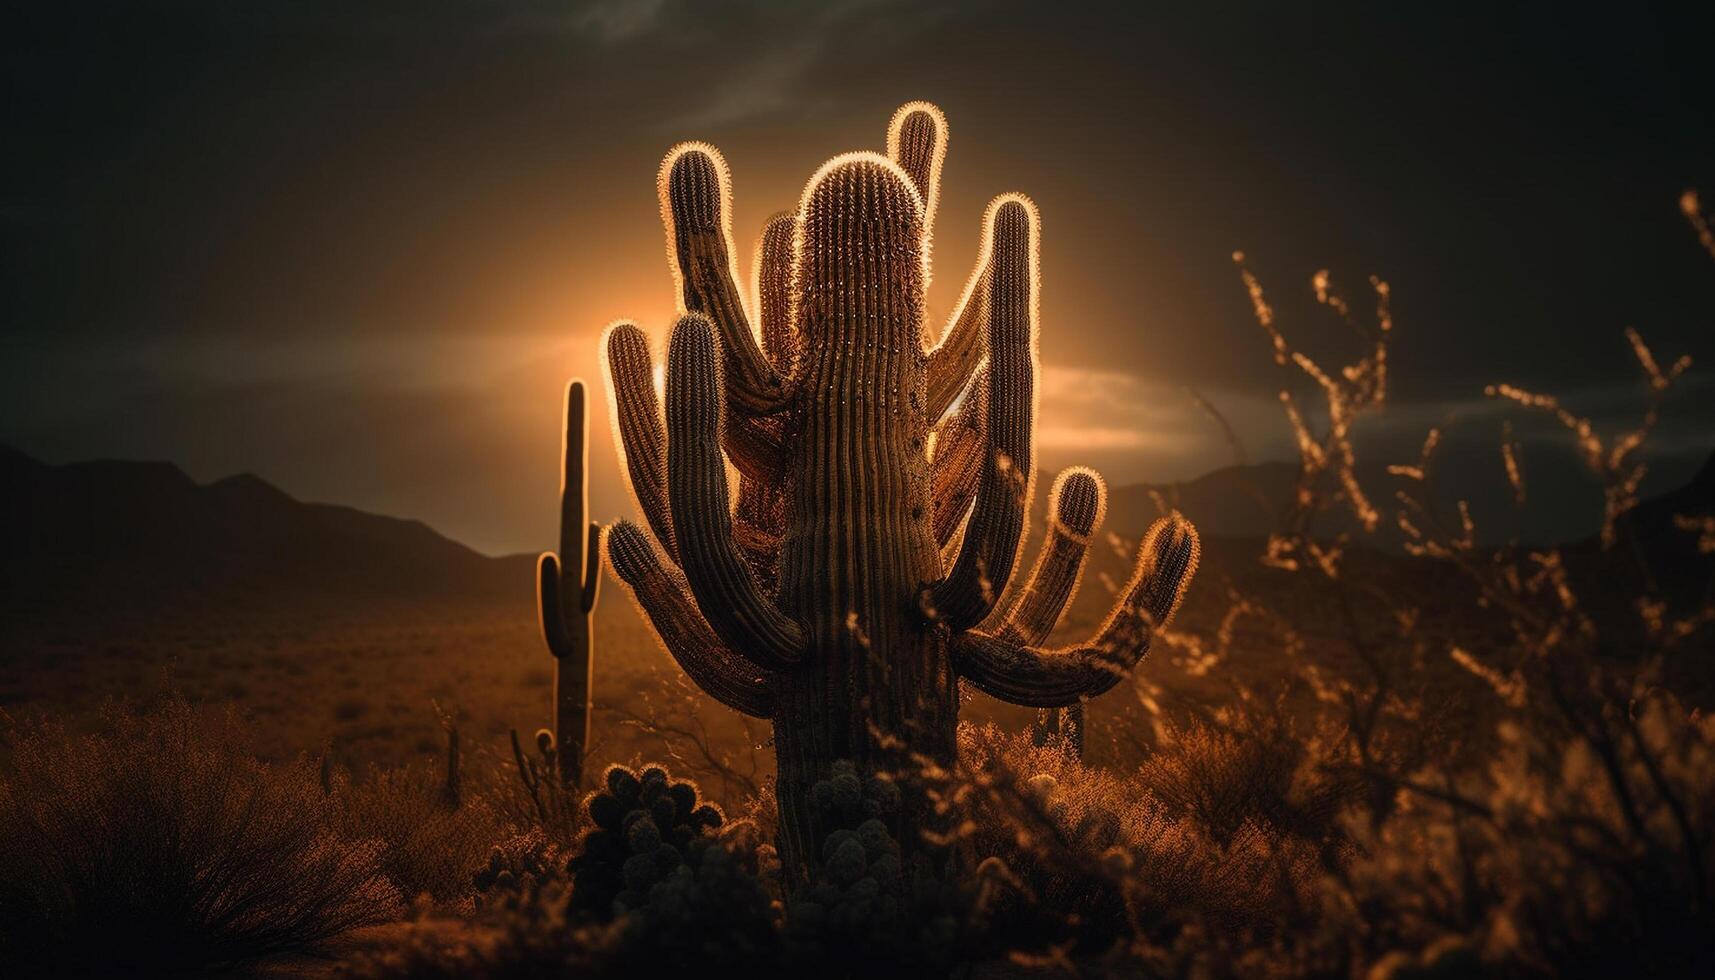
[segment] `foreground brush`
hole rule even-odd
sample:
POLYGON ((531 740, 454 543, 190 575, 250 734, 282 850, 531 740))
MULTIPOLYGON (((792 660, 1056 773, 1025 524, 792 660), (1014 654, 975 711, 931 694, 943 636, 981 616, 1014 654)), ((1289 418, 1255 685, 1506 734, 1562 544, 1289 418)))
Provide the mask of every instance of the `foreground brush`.
MULTIPOLYGON (((888 155, 853 153, 831 159, 809 180, 797 211, 768 221, 758 251, 754 294, 741 294, 733 262, 729 173, 719 153, 705 144, 681 144, 662 163, 660 195, 682 312, 668 345, 664 418, 645 334, 629 322, 614 325, 603 338, 616 419, 631 485, 659 548, 639 526, 621 521, 608 535, 608 557, 686 673, 722 703, 775 726, 782 862, 794 886, 814 870, 824 836, 810 792, 838 760, 850 760, 865 777, 895 775, 954 762, 960 679, 1005 701, 1047 709, 1072 707, 1119 684, 1178 605, 1198 561, 1197 532, 1178 514, 1156 522, 1141 544, 1134 573, 1105 624, 1086 642, 1056 649, 1041 645, 1070 603, 1104 498, 1099 477, 1079 468, 1057 480, 1044 555, 1009 607, 1001 601, 1014 570, 1033 486, 1032 417, 1035 404, 1039 217, 1031 200, 1013 193, 996 198, 984 215, 982 254, 940 342, 924 343, 924 294, 929 276, 928 245, 948 131, 938 108, 919 102, 900 109, 889 128, 888 155), (736 504, 728 486, 728 461, 740 475, 736 504)), ((909 794, 897 817, 903 846, 912 847, 933 816, 909 794)))

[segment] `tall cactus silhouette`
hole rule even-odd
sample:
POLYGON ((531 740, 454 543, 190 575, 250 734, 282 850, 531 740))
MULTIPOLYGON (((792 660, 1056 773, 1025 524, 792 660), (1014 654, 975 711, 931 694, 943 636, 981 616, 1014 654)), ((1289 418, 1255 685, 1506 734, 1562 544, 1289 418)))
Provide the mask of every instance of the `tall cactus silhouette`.
POLYGON ((576 789, 581 783, 583 764, 590 737, 590 707, 593 673, 593 623, 600 583, 601 525, 588 520, 587 449, 587 396, 585 382, 575 379, 568 384, 563 445, 559 552, 545 552, 538 558, 538 604, 541 629, 549 651, 554 659, 554 734, 558 776, 564 787, 576 789))
POLYGON ((735 710, 772 721, 777 752, 781 855, 797 881, 815 864, 821 833, 808 795, 836 760, 851 760, 865 775, 955 761, 959 681, 1019 705, 1064 709, 1111 689, 1146 652, 1153 632, 1173 614, 1198 561, 1197 532, 1178 515, 1156 522, 1141 544, 1134 573, 1105 624, 1085 643, 1054 649, 1041 646, 1072 598, 1104 498, 1100 479, 1085 469, 1068 470, 1056 483, 1048 539, 1029 581, 1003 609, 1032 495, 1039 277, 1038 210, 1023 194, 1003 194, 986 209, 979 260, 938 343, 924 337, 929 238, 949 131, 937 107, 914 102, 894 114, 886 154, 853 153, 833 158, 809 180, 796 211, 770 218, 757 251, 754 292, 742 295, 733 259, 730 175, 718 151, 697 142, 674 147, 660 168, 659 192, 681 312, 668 343, 664 416, 645 335, 630 322, 612 325, 603 340, 616 424, 632 489, 659 548, 638 525, 620 521, 608 536, 608 557, 677 661, 710 694, 735 710), (735 504, 726 479, 729 461, 740 478, 735 504))

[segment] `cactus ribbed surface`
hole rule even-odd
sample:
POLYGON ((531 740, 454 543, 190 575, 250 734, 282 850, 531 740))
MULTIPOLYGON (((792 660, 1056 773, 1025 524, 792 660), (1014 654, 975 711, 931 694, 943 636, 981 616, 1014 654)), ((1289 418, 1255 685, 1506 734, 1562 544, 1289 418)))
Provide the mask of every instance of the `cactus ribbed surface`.
MULTIPOLYGON (((636 498, 659 548, 639 526, 621 521, 608 536, 608 556, 672 654, 694 680, 726 706, 773 722, 778 763, 781 855, 791 883, 804 882, 829 831, 812 802, 813 788, 842 759, 865 777, 954 761, 960 680, 1010 702, 1047 708, 1074 706, 1113 687, 1147 650, 1152 633, 1172 615, 1196 566, 1195 530, 1178 515, 1156 522, 1140 548, 1135 574, 1113 613, 1091 642, 1059 648, 1042 646, 1072 598, 1104 500, 1099 477, 1070 469, 1055 482, 1047 540, 1027 585, 1008 593, 1032 495, 1040 223, 1034 203, 1018 193, 997 197, 984 216, 979 260, 939 341, 930 345, 924 329, 929 242, 948 130, 939 109, 916 102, 899 110, 888 129, 888 154, 852 153, 831 159, 810 180, 795 212, 770 219, 758 248, 754 289, 745 303, 732 262, 730 176, 720 154, 704 143, 676 146, 663 163, 658 186, 682 311, 668 342, 665 413, 658 407, 646 341, 635 325, 618 324, 604 338, 616 422, 636 498), (740 477, 736 499, 728 494, 727 462, 740 477)), ((894 828, 908 852, 928 814, 907 795, 894 828)))
MULTIPOLYGON (((1048 505, 1049 524, 1031 576, 996 636, 1012 644, 1039 645, 1045 642, 1058 624, 1079 585, 1093 530, 1100 524, 1105 510, 1105 488, 1099 475, 1087 468, 1075 467, 1062 471, 1052 488, 1048 505)), ((1034 734, 1039 745, 1052 738, 1060 740, 1075 754, 1081 754, 1084 706, 1079 703, 1060 708, 1041 708, 1034 734)))
POLYGON ((583 762, 590 735, 590 705, 593 670, 593 623, 600 582, 601 525, 588 521, 587 452, 587 396, 585 383, 575 379, 568 384, 563 445, 559 552, 542 553, 538 562, 538 603, 540 624, 547 647, 554 658, 554 733, 560 780, 569 789, 581 784, 583 762))

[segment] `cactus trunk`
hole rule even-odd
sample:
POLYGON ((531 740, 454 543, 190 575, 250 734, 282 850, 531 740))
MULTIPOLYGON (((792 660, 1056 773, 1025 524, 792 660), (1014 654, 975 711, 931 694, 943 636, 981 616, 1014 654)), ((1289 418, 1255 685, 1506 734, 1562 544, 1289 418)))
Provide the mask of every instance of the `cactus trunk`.
POLYGON ((588 628, 571 630, 566 656, 556 657, 553 683, 555 743, 558 773, 562 786, 572 790, 582 785, 583 765, 591 735, 591 700, 593 677, 593 638, 588 628))
POLYGON ((538 597, 540 622, 545 641, 555 663, 553 685, 555 758, 562 787, 574 790, 581 786, 584 761, 590 739, 594 612, 599 590, 601 539, 601 525, 588 521, 587 450, 587 392, 583 381, 574 379, 567 387, 562 455, 560 551, 544 553, 538 561, 538 597))
POLYGON ((912 600, 922 588, 940 577, 940 554, 928 523, 928 427, 923 408, 924 361, 918 349, 922 315, 921 233, 914 203, 892 172, 874 166, 839 169, 815 185, 804 206, 800 244, 799 322, 803 335, 802 388, 785 470, 790 503, 781 555, 780 610, 804 626, 806 650, 800 662, 778 673, 775 727, 782 804, 783 852, 788 861, 811 854, 816 833, 801 806, 809 787, 841 759, 853 760, 864 773, 899 767, 900 753, 876 740, 875 732, 891 733, 928 758, 950 763, 958 703, 946 629, 925 618, 912 600), (843 206, 854 200, 888 201, 896 208, 853 213, 843 206))

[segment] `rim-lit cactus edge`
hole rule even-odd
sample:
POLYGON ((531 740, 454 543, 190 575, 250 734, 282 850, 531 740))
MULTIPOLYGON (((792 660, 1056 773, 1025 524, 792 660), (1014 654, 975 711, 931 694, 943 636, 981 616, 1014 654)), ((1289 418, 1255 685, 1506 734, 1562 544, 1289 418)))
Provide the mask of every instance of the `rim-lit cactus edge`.
MULTIPOLYGON (((978 263, 938 343, 924 335, 930 235, 949 130, 938 107, 916 102, 897 111, 888 130, 887 155, 863 152, 834 157, 809 180, 797 209, 769 219, 756 253, 754 292, 741 292, 734 262, 730 174, 718 150, 695 142, 674 147, 661 166, 658 189, 681 313, 668 342, 664 414, 658 402, 647 336, 632 322, 615 323, 603 338, 614 416, 631 488, 654 537, 622 520, 607 535, 607 556, 683 670, 711 695, 736 711, 772 721, 777 755, 781 856, 794 881, 814 862, 821 835, 808 794, 836 760, 850 760, 867 776, 953 762, 960 680, 1005 701, 1047 709, 1075 706, 1114 687, 1147 651, 1152 634, 1176 609, 1198 561, 1197 532, 1178 514, 1154 523, 1140 545, 1134 573, 1104 625, 1085 643, 1059 648, 1042 646, 1069 604, 1104 503, 1104 484, 1091 470, 1068 469, 1053 484, 1046 544, 1027 584, 1008 593, 1033 490, 1039 286, 1039 215, 1023 194, 1000 195, 986 210, 978 263), (729 496, 727 462, 740 476, 737 497, 729 496)), ((906 831, 926 815, 905 806, 906 831)))

